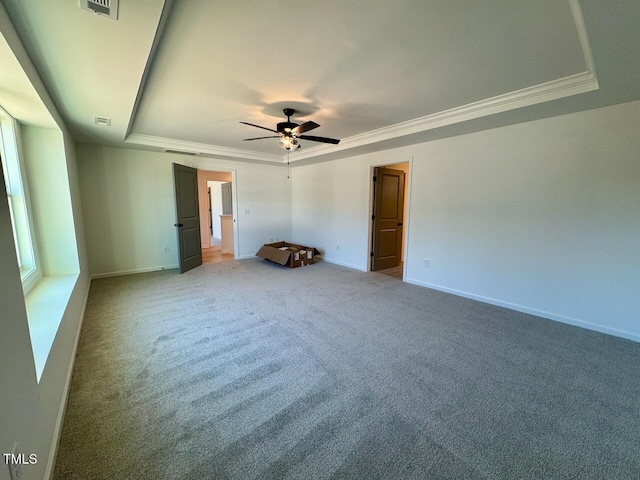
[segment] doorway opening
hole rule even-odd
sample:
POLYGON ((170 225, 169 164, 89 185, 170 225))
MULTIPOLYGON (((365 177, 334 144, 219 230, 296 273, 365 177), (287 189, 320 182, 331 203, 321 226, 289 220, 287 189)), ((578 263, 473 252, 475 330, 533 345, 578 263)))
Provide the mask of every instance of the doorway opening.
POLYGON ((235 260, 237 249, 237 232, 234 211, 235 184, 233 172, 198 170, 198 190, 201 215, 200 216, 202 259, 203 263, 217 263, 235 260))
POLYGON ((371 170, 370 235, 369 239, 370 255, 369 270, 395 278, 404 279, 404 265, 407 224, 408 201, 406 201, 409 183, 410 161, 373 166, 371 170))

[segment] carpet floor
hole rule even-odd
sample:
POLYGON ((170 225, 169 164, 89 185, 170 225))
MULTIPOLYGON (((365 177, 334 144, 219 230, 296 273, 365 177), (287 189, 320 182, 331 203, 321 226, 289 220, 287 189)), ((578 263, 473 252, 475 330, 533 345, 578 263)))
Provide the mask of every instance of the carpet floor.
POLYGON ((400 282, 384 275, 360 272, 321 262, 308 267, 289 269, 258 259, 204 265, 182 275, 168 271, 93 280, 91 288, 74 371, 54 479, 439 479, 563 479, 640 478, 640 344, 400 282))

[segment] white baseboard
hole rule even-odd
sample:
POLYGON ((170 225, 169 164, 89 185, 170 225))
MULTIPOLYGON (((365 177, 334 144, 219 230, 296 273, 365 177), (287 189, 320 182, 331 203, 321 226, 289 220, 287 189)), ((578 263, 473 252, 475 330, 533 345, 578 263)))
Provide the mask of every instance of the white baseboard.
POLYGON ((61 439, 62 429, 67 406, 70 388, 80 335, 85 315, 91 281, 89 281, 86 287, 86 292, 80 318, 74 340, 72 352, 63 389, 63 393, 62 400, 54 429, 53 439, 45 472, 44 478, 51 480, 53 477, 60 439, 61 439))
MULTIPOLYGON (((314 256, 314 262, 325 262, 330 263, 348 268, 360 271, 366 272, 366 269, 364 269, 355 265, 330 259, 323 256, 314 256)), ((254 258, 261 258, 254 255, 244 256, 238 257, 239 260, 243 259, 254 258)))
POLYGON ((364 272, 368 271, 366 269, 356 265, 344 262, 339 261, 325 257, 322 257, 322 260, 326 262, 345 267, 364 272))
POLYGON ((563 323, 614 336, 640 342, 640 335, 630 332, 609 327, 578 319, 554 313, 504 301, 488 297, 478 295, 410 278, 403 280, 408 283, 440 291, 498 306, 563 323))
POLYGON ((172 265, 158 266, 153 267, 149 267, 138 269, 127 270, 94 274, 91 275, 91 279, 95 279, 112 277, 119 276, 142 273, 165 270, 176 269, 180 266, 176 264, 172 265))

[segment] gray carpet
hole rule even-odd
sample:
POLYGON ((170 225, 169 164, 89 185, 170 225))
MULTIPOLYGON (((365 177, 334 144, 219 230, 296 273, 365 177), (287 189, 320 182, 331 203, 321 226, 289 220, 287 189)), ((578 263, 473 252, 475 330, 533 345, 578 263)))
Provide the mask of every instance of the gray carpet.
POLYGON ((500 478, 561 479, 640 478, 640 344, 399 282, 383 275, 363 273, 324 263, 291 270, 253 258, 245 261, 206 265, 182 275, 168 271, 92 281, 55 472, 55 479, 351 479, 500 478))

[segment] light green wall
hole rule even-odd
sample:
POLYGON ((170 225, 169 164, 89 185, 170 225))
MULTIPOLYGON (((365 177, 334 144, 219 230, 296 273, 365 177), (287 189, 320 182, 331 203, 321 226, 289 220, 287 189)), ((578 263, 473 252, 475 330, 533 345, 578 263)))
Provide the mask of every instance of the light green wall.
MULTIPOLYGON (((3 340, 0 350, 0 383, 2 390, 0 397, 0 411, 2 415, 2 426, 0 430, 0 451, 9 452, 17 440, 20 453, 37 453, 38 464, 22 468, 24 480, 43 478, 50 465, 60 430, 76 345, 89 286, 88 263, 84 249, 62 262, 49 262, 48 268, 75 268, 79 275, 54 339, 41 379, 37 381, 28 323, 14 248, 7 240, 12 233, 5 196, 0 203, 0 293, 0 328, 3 340)), ((65 194, 60 205, 55 204, 55 197, 47 203, 56 210, 61 208, 61 216, 57 221, 64 222, 66 245, 61 245, 55 235, 57 229, 39 228, 40 237, 38 243, 50 255, 55 256, 55 248, 61 248, 62 252, 71 253, 71 247, 84 244, 84 234, 81 223, 74 222, 73 213, 69 208, 81 209, 77 179, 73 172, 76 167, 72 149, 56 163, 56 168, 64 175, 47 179, 48 186, 65 194), (65 168, 73 175, 74 182, 70 187, 65 168), (53 245, 49 244, 47 234, 52 232, 53 245)), ((43 215, 42 207, 37 200, 32 206, 35 215, 43 215)), ((63 137, 59 134, 57 148, 64 152, 63 137)), ((35 147, 40 149, 39 140, 32 136, 35 147)), ((46 175, 46 169, 39 174, 46 175)))
POLYGON ((172 163, 180 163, 204 170, 217 171, 236 171, 238 254, 240 258, 253 257, 262 244, 267 243, 271 237, 289 240, 291 236, 291 184, 284 167, 204 158, 196 158, 164 153, 77 144, 80 180, 91 270, 92 275, 108 275, 156 270, 163 268, 176 268, 178 262, 175 224, 175 208, 172 163), (170 249, 168 253, 163 252, 164 245, 170 249))
POLYGON ((43 269, 43 275, 65 275, 79 272, 77 245, 73 224, 73 216, 68 175, 66 167, 66 155, 62 132, 54 130, 22 125, 21 132, 24 160, 26 167, 37 238, 47 239, 39 244, 40 261, 43 269))
MULTIPOLYGON (((34 169, 34 182, 38 189, 37 194, 48 193, 33 206, 34 215, 42 218, 40 228, 45 236, 38 242, 47 252, 46 269, 55 272, 74 270, 79 276, 72 291, 50 351, 40 382, 37 381, 26 312, 13 241, 6 197, 0 195, 0 375, 0 452, 9 452, 16 441, 20 453, 36 453, 38 464, 23 467, 23 480, 41 479, 50 474, 65 407, 68 385, 89 285, 88 261, 85 248, 74 143, 25 50, 0 1, 0 41, 6 41, 29 82, 42 102, 41 107, 46 110, 60 127, 59 131, 28 127, 28 157, 25 161, 27 171, 42 158, 41 168, 34 169), (55 258, 57 247, 66 253, 60 258, 55 258), (78 253, 69 256, 75 245, 78 253), (61 213, 60 225, 54 225, 61 213)), ((2 461, 2 475, 9 475, 2 461)), ((5 93, 0 87, 0 105, 5 93)))

